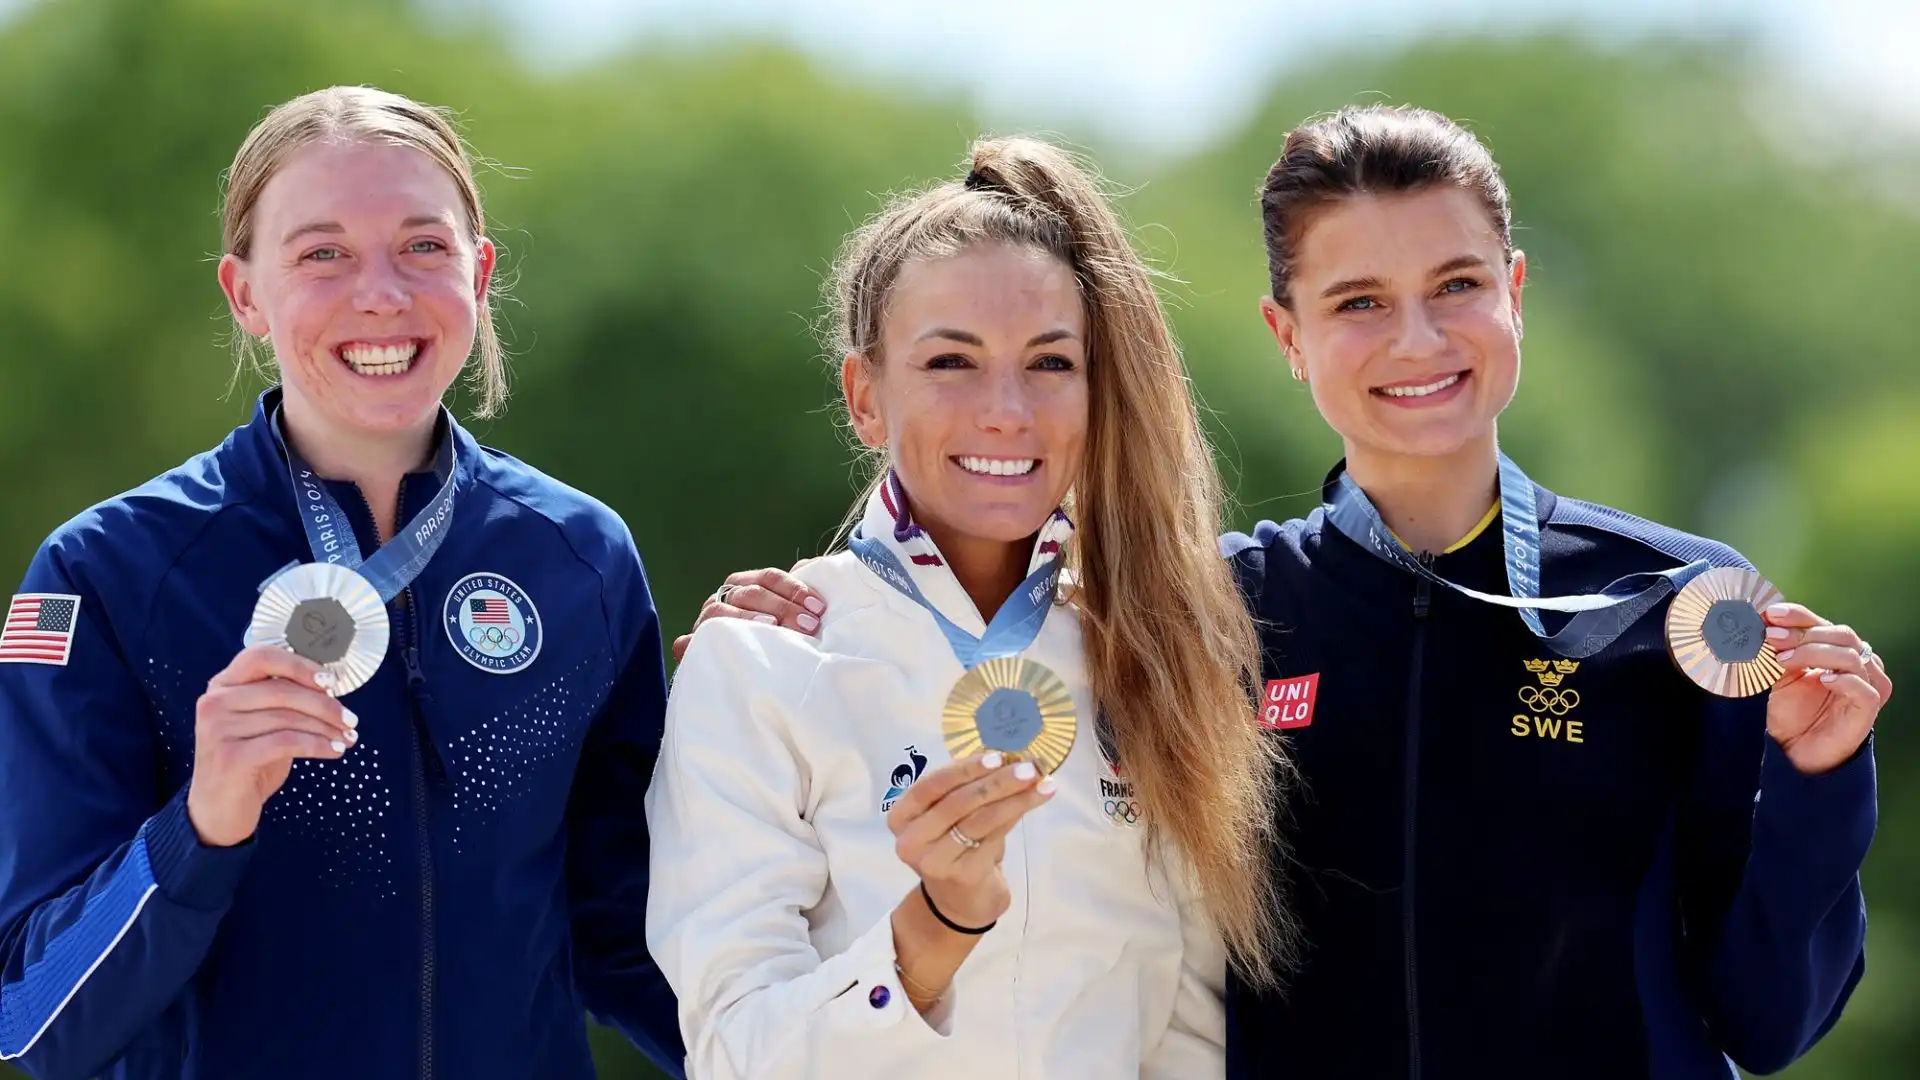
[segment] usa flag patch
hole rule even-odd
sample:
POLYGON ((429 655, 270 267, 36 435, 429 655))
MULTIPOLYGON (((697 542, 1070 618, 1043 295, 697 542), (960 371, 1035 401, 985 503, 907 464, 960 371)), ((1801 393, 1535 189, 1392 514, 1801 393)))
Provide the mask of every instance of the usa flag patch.
POLYGON ((0 638, 0 663, 33 663, 66 666, 70 655, 81 597, 75 595, 51 594, 18 594, 12 598, 0 638))

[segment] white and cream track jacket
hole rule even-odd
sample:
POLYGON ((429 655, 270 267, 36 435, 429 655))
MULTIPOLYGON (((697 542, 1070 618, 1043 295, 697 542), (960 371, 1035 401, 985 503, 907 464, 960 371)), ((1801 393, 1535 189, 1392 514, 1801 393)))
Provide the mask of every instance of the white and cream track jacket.
MULTIPOLYGON (((1075 696, 1080 728, 1051 800, 1031 811, 1009 836, 1003 865, 1012 905, 964 963, 940 1005, 924 1018, 909 1004, 895 969, 889 913, 916 885, 915 873, 897 859, 885 809, 921 774, 950 760, 939 731, 942 705, 963 670, 931 616, 844 551, 805 566, 799 576, 828 599, 828 611, 816 639, 744 619, 711 620, 701 626, 674 678, 660 762, 647 797, 652 846, 647 935, 652 954, 675 989, 692 1080, 816 1078, 1099 1080, 1132 1077, 1204 1080, 1224 1076, 1223 948, 1181 875, 1147 864, 1130 786, 1103 750, 1094 730, 1078 620, 1071 604, 1056 604, 1026 656, 1056 671, 1075 696)), ((985 624, 927 536, 902 512, 897 487, 882 485, 866 507, 864 533, 889 545, 931 603, 976 636, 985 624)), ((1072 533, 1058 514, 1036 542, 1035 567, 1072 533)))

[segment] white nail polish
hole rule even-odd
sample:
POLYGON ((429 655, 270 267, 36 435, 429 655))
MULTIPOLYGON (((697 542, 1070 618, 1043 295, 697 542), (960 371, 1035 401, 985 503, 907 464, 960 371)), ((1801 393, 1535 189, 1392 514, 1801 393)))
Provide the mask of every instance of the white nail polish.
POLYGON ((1783 664, 1789 661, 1797 650, 1789 649, 1778 653, 1776 659, 1783 664))
POLYGON ((358 721, 357 715, 350 709, 343 707, 342 708, 342 715, 343 723, 350 729, 357 729, 358 721))
POLYGON ((823 601, 816 597, 808 596, 804 602, 804 606, 811 612, 817 615, 823 613, 825 606, 823 601))
POLYGON ((812 615, 803 613, 797 617, 797 623, 801 629, 808 632, 812 632, 818 629, 820 624, 819 619, 812 615))
POLYGON ((344 741, 338 740, 333 740, 330 744, 331 748, 337 753, 343 753, 347 750, 347 745, 344 741))
POLYGON ((1055 780, 1050 776, 1036 786, 1036 790, 1044 795, 1051 795, 1057 788, 1055 780))
POLYGON ((357 743, 359 736, 356 730, 349 729, 345 734, 345 741, 350 745, 357 743))
POLYGON ((1002 764, 1004 759, 1001 753, 997 751, 988 751, 982 757, 981 762, 982 766, 988 769, 998 769, 1002 764))
POLYGON ((1768 607, 1763 614, 1770 618, 1783 618, 1787 616, 1789 612, 1788 606, 1782 604, 1776 604, 1768 607))
POLYGON ((1787 628, 1781 627, 1771 626, 1766 629, 1766 637, 1773 639, 1780 639, 1788 637, 1790 632, 1787 628))
POLYGON ((775 624, 777 621, 774 616, 766 614, 755 614, 752 621, 764 624, 775 624))
POLYGON ((314 683, 319 687, 323 689, 331 689, 336 683, 336 678, 334 674, 330 672, 322 670, 314 674, 313 679, 314 683))
POLYGON ((1017 764, 1014 769, 1014 776, 1020 780, 1033 780, 1037 774, 1035 767, 1032 763, 1023 761, 1017 764))

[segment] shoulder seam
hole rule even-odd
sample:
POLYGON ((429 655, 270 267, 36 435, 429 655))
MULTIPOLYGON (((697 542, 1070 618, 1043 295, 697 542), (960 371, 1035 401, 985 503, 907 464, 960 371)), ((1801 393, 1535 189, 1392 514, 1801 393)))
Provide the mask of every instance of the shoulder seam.
MULTIPOLYGON (((159 571, 146 578, 147 584, 139 606, 139 618, 134 626, 137 639, 115 641, 122 662, 144 689, 134 652, 150 633, 152 617, 159 593, 176 570, 181 559, 198 545, 207 533, 228 511, 251 504, 250 498, 232 501, 224 501, 213 511, 204 515, 203 521, 173 548, 171 556, 159 571)), ((95 504, 87 509, 94 511, 116 502, 124 506, 134 493, 130 491, 95 504)), ((101 597, 98 583, 89 582, 89 587, 98 601, 101 597)), ((73 577, 71 571, 63 566, 63 572, 71 583, 73 577)))
POLYGON ((1630 513, 1567 497, 1558 497, 1549 523, 1565 527, 1590 529, 1633 542, 1664 556, 1684 563, 1703 558, 1717 565, 1732 565, 1751 570, 1748 560, 1727 544, 1670 527, 1630 513), (1644 533, 1635 533, 1624 526, 1638 524, 1646 527, 1644 533))
POLYGON ((476 471, 474 477, 476 485, 484 487, 495 496, 522 507, 548 523, 561 539, 575 559, 592 571, 599 582, 599 600, 609 653, 614 659, 617 671, 623 671, 631 658, 631 651, 623 653, 617 637, 613 616, 608 604, 607 574, 598 565, 583 555, 564 525, 542 509, 515 495, 504 491, 476 471))
POLYGON ((227 512, 238 507, 248 505, 250 499, 233 502, 225 502, 216 510, 207 516, 205 520, 176 551, 160 574, 155 577, 146 600, 146 606, 140 626, 140 631, 143 641, 149 630, 154 606, 161 589, 177 568, 179 561, 200 542, 207 531, 227 512))

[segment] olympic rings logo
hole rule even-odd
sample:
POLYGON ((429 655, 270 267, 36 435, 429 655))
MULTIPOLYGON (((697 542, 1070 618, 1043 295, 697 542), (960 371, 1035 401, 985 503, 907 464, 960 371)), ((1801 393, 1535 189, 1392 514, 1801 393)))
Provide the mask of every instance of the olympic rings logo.
POLYGON ((1117 824, 1134 825, 1139 821, 1140 813, 1136 801, 1129 799, 1108 799, 1103 806, 1108 817, 1117 824))
POLYGON ((1536 712, 1549 712, 1555 715, 1564 715, 1578 706, 1580 699, 1578 692, 1574 690, 1541 689, 1533 687, 1523 687, 1518 692, 1519 700, 1529 709, 1536 712))
POLYGON ((478 651, 488 655, 505 655, 518 649, 522 636, 510 626, 489 625, 471 627, 466 634, 469 641, 478 651))

